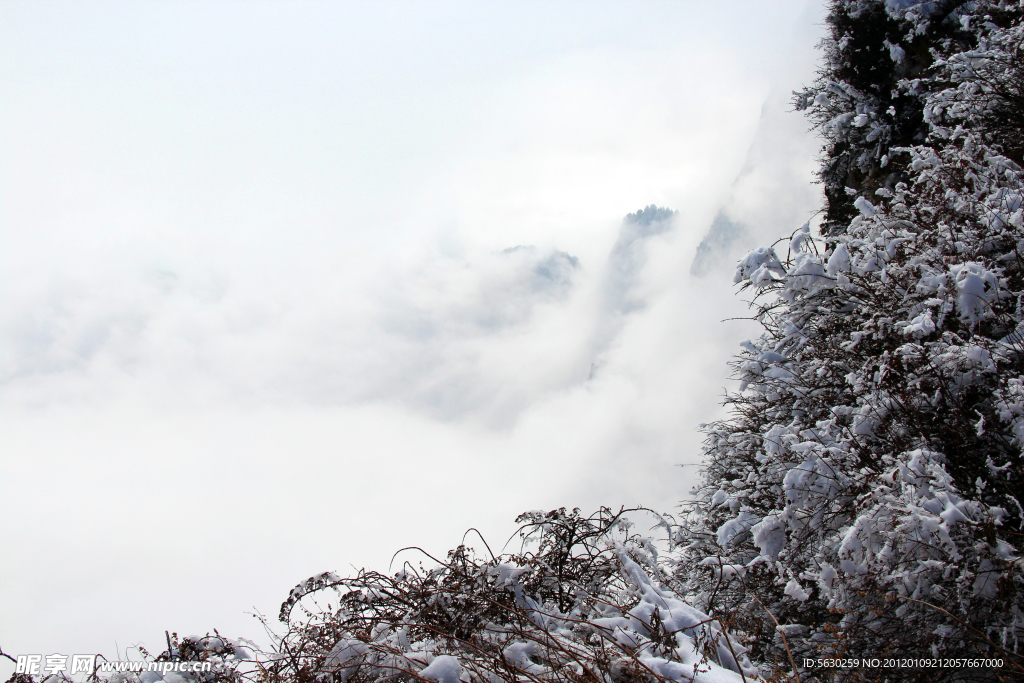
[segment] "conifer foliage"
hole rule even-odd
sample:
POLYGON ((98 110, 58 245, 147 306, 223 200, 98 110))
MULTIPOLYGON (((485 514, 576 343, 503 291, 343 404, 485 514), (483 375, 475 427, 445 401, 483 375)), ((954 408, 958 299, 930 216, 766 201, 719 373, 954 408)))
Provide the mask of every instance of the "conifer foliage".
MULTIPOLYGON (((689 522, 681 532, 689 557, 705 571, 687 576, 702 608, 715 615, 730 615, 746 633, 755 659, 765 663, 821 656, 1000 656, 1006 659, 1005 675, 1019 676, 1024 617, 1021 610, 1024 580, 1019 552, 1024 514, 1024 240, 1021 147, 1024 5, 1006 2, 900 2, 893 0, 836 0, 831 7, 825 65, 815 86, 797 95, 797 108, 807 108, 826 139, 822 176, 828 203, 820 242, 805 224, 782 248, 763 248, 749 254, 737 267, 736 282, 755 295, 755 313, 766 331, 734 361, 742 389, 727 399, 733 418, 707 428, 705 477, 689 522)), ((882 681, 885 672, 833 671, 822 678, 882 681)), ((969 680, 973 672, 929 672, 929 678, 969 680)), ((978 671, 979 679, 992 680, 993 671, 978 671)))

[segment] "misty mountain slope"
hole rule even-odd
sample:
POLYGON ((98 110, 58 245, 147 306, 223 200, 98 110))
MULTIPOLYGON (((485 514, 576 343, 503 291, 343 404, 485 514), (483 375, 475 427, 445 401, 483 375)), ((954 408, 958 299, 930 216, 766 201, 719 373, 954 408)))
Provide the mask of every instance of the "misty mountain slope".
POLYGON ((811 182, 817 170, 814 157, 821 143, 806 132, 807 123, 804 118, 793 114, 789 97, 776 92, 764 102, 758 124, 743 167, 733 182, 727 197, 708 228, 694 255, 689 272, 696 277, 731 274, 737 260, 750 250, 763 242, 791 233, 794 227, 812 219, 820 207, 821 193, 811 182))
POLYGON ((268 296, 246 287, 251 283, 218 271, 179 262, 132 272, 115 269, 104 278, 82 283, 71 276, 55 279, 47 293, 7 306, 2 341, 5 350, 0 384, 8 389, 34 384, 41 387, 51 378, 138 372, 171 368, 198 375, 209 371, 225 391, 262 385, 260 392, 291 391, 314 400, 353 401, 387 391, 389 368, 409 378, 416 367, 428 367, 444 360, 425 356, 434 340, 475 340, 527 325, 537 308, 565 304, 580 266, 576 258, 563 252, 520 247, 472 261, 436 261, 425 269, 396 274, 388 287, 376 286, 371 309, 339 293, 320 311, 311 311, 297 295, 305 283, 293 278, 291 291, 280 289, 268 296), (290 389, 282 383, 293 369, 279 367, 295 344, 306 346, 305 361, 319 367, 322 385, 305 385, 301 370, 290 389), (361 355, 357 347, 377 334, 379 357, 361 355), (402 353, 418 347, 424 350, 402 362, 402 353), (366 375, 353 377, 356 362, 366 375), (331 374, 340 378, 333 387, 328 379, 331 374), (396 360, 409 365, 395 368, 396 360))
POLYGON ((698 277, 707 275, 712 269, 720 268, 728 262, 743 249, 743 243, 750 239, 747 228, 743 225, 730 220, 724 209, 718 212, 708 229, 707 233, 698 246, 691 265, 690 274, 698 277))
POLYGON ((622 221, 614 244, 601 268, 597 290, 597 307, 600 312, 592 328, 589 352, 592 358, 589 379, 593 378, 607 362, 610 348, 620 337, 632 314, 642 311, 649 303, 650 292, 645 291, 643 284, 644 269, 648 263, 651 249, 660 246, 654 243, 654 238, 669 233, 676 228, 677 212, 652 204, 634 213, 627 214, 622 221))
POLYGON ((606 287, 609 308, 617 313, 625 315, 642 307, 643 303, 636 300, 630 300, 630 292, 636 283, 637 278, 646 261, 646 251, 652 237, 663 234, 673 229, 673 221, 677 212, 670 209, 650 205, 636 212, 628 214, 624 218, 616 241, 608 258, 606 287))
POLYGON ((650 249, 668 248, 655 239, 672 231, 676 213, 651 205, 625 217, 603 262, 587 264, 565 251, 526 245, 468 255, 437 255, 403 268, 385 266, 364 280, 365 292, 329 291, 315 307, 308 302, 308 289, 322 274, 313 269, 274 289, 222 268, 168 259, 144 269, 113 268, 104 277, 80 281, 72 274, 54 278, 47 290, 8 306, 1 335, 0 385, 9 397, 20 395, 29 402, 47 397, 73 402, 101 386, 113 397, 131 386, 132 378, 175 374, 183 390, 199 396, 246 396, 251 403, 279 402, 321 405, 354 405, 366 402, 397 402, 430 417, 446 420, 473 418, 495 426, 512 424, 539 396, 569 390, 584 383, 603 363, 630 320, 650 303, 648 260, 650 249))

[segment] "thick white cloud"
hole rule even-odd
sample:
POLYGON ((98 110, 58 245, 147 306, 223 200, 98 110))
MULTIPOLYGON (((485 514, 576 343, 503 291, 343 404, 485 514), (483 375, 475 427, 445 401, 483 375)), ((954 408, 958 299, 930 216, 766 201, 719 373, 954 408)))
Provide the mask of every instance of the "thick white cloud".
POLYGON ((164 629, 262 636, 244 612, 255 607, 271 615, 293 584, 320 570, 386 565, 393 551, 408 544, 443 553, 474 525, 501 545, 519 511, 541 507, 640 504, 667 510, 686 497, 699 455, 698 423, 716 417, 729 354, 752 327, 720 320, 744 312, 723 266, 698 279, 688 274, 697 245, 720 209, 745 225, 750 246, 804 221, 816 200, 807 187, 814 146, 797 114, 785 114, 785 93, 811 78, 817 6, 801 3, 519 3, 5 4, 0 13, 4 201, 0 210, 0 448, 6 457, 0 488, 1 541, 13 557, 0 570, 0 644, 6 653, 105 652, 141 641, 158 648, 164 629), (641 234, 621 216, 653 203, 679 210, 675 218, 641 234))

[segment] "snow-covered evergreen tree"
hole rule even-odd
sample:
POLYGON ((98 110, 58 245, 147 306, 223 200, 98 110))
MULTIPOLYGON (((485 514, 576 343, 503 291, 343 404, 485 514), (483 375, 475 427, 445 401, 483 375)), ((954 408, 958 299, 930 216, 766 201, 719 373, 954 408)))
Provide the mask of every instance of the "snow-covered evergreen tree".
MULTIPOLYGON (((745 346, 735 363, 741 391, 727 398, 732 418, 708 427, 704 479, 682 538, 688 546, 685 577, 707 612, 731 620, 747 634, 755 659, 791 669, 790 657, 993 656, 1005 658, 1004 675, 1020 675, 1024 577, 1019 550, 1024 539, 1024 245, 1021 124, 1024 75, 1024 3, 991 1, 836 0, 832 4, 821 79, 797 98, 798 108, 809 108, 826 141, 822 173, 827 203, 821 241, 804 225, 780 248, 754 250, 737 267, 736 282, 756 292, 756 313, 766 332, 745 346)), ((898 671, 805 672, 805 677, 896 680, 898 671)), ((966 680, 972 672, 932 671, 929 678, 966 680)))

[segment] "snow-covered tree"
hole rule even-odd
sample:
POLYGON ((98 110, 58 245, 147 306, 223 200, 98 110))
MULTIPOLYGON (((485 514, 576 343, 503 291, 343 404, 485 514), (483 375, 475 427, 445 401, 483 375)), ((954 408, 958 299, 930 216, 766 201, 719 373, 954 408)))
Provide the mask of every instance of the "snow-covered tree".
MULTIPOLYGON (((822 174, 827 202, 821 241, 804 224, 782 247, 757 249, 739 263, 735 281, 756 293, 755 311, 766 332, 745 347, 734 363, 741 390, 727 398, 732 418, 707 427, 704 479, 681 538, 687 545, 686 576, 703 609, 742 628, 756 660, 790 669, 790 657, 984 656, 1005 658, 1003 675, 1021 676, 1024 578, 1019 549, 1024 538, 1024 238, 1021 154, 1024 69, 1024 3, 837 0, 831 6, 825 65, 815 86, 797 96, 798 108, 808 108, 826 140, 822 174)), ((807 677, 894 680, 899 671, 804 672, 807 677)), ((967 680, 972 672, 930 671, 929 678, 967 680)), ((992 670, 974 672, 991 680, 992 670)))

